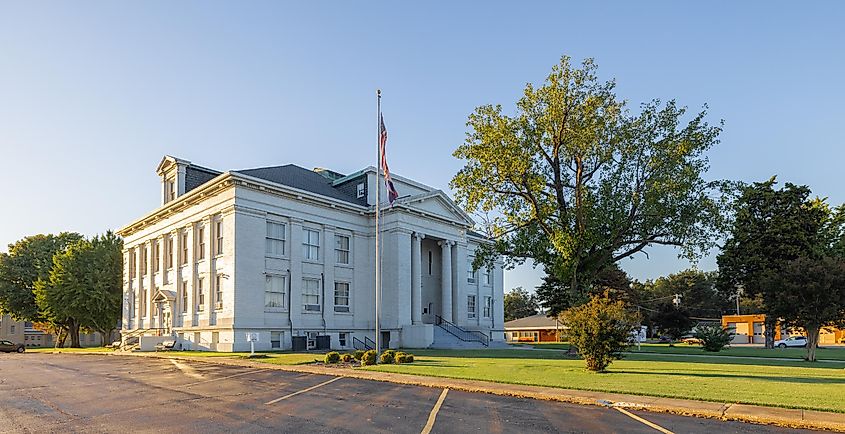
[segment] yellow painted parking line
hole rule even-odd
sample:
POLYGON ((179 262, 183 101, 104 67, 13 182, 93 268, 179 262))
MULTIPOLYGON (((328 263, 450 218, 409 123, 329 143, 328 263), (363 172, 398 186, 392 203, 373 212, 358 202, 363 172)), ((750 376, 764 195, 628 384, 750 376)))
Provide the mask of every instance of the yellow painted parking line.
POLYGON ((420 434, 429 434, 433 427, 438 413, 444 401, 449 390, 448 388, 444 388, 430 414, 426 424, 420 434))
POLYGON ((638 416, 628 411, 623 408, 614 406, 613 408, 630 417, 658 431, 665 434, 674 434, 673 432, 662 427, 649 421, 638 416))
POLYGON ((206 380, 187 384, 180 387, 190 387, 196 385, 208 383, 223 380, 229 379, 233 378, 266 371, 262 369, 257 369, 246 372, 243 372, 223 377, 206 380))
POLYGON ((336 377, 332 379, 319 384, 284 396, 265 403, 265 405, 270 405, 289 398, 315 389, 333 382, 339 380, 344 377, 336 377))

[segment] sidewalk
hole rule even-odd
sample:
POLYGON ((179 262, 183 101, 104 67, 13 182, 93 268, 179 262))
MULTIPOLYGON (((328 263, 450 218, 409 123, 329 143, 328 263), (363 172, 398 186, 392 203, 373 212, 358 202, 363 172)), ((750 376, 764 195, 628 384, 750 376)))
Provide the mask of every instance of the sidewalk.
POLYGON ((670 413, 682 415, 776 425, 795 428, 821 429, 845 432, 845 414, 829 412, 701 401, 601 392, 491 382, 382 372, 356 369, 310 365, 278 365, 242 359, 214 357, 180 356, 176 353, 123 353, 81 352, 74 354, 163 358, 222 365, 246 367, 352 378, 437 388, 447 388, 455 390, 591 405, 615 406, 631 409, 670 413))

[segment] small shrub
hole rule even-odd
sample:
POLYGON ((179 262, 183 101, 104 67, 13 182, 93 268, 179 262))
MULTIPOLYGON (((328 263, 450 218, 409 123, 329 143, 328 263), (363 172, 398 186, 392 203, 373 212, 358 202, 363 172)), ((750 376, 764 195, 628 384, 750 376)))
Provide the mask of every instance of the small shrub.
POLYGON ((346 353, 342 355, 341 356, 341 360, 345 363, 349 363, 354 359, 352 354, 346 353))
POLYGON ((362 365, 374 365, 376 364, 377 356, 377 352, 374 350, 370 350, 363 353, 361 360, 360 359, 362 365))
POLYGON ((629 313, 623 301, 614 301, 606 294, 593 296, 586 304, 571 308, 562 314, 563 323, 569 327, 566 333, 570 343, 576 347, 580 356, 584 358, 587 370, 599 372, 604 372, 614 359, 622 358, 622 352, 627 348, 631 333, 638 325, 638 316, 629 313))
POLYGON ((694 335, 694 336, 702 341, 703 350, 711 352, 718 352, 725 348, 731 341, 733 336, 727 329, 716 324, 700 325, 694 335))
POLYGON ((330 352, 325 355, 325 359, 324 360, 326 364, 335 364, 339 362, 340 360, 340 354, 337 352, 330 352))
POLYGON ((365 353, 365 351, 361 350, 355 350, 352 355, 355 360, 360 361, 361 361, 365 353))
POLYGON ((403 353, 405 352, 401 352, 396 354, 395 361, 398 364, 411 363, 415 360, 413 354, 403 353))
POLYGON ((381 354, 380 358, 380 362, 383 364, 393 364, 395 360, 396 352, 392 350, 386 350, 381 354))
POLYGON ((404 352, 397 352, 394 357, 394 363, 398 364, 403 362, 400 360, 403 360, 406 355, 406 353, 404 352))

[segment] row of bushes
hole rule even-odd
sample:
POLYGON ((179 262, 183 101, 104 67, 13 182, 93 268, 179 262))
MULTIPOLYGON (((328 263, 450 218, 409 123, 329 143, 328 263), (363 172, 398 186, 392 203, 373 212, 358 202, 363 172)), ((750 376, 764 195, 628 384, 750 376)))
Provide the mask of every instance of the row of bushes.
MULTIPOLYGON (((324 363, 329 364, 334 364, 342 362, 346 363, 350 363, 353 359, 358 361, 363 365, 375 365, 378 355, 375 350, 364 351, 360 350, 354 352, 341 354, 337 352, 330 352, 325 355, 324 363)), ((397 352, 394 350, 385 350, 380 357, 380 363, 385 364, 393 364, 410 363, 414 361, 414 355, 409 353, 397 352)))

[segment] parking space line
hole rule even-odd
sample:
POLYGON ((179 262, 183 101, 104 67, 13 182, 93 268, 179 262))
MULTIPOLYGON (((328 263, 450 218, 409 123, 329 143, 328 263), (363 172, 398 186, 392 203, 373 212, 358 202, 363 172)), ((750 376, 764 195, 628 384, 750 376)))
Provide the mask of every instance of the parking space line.
POLYGON ((438 413, 444 401, 449 390, 448 388, 444 388, 430 414, 426 424, 420 434, 429 434, 433 427, 438 413))
POLYGON ((614 406, 613 408, 630 417, 662 433, 667 434, 674 434, 673 432, 662 427, 649 421, 634 414, 628 411, 623 408, 614 406))
POLYGON ((196 369, 189 365, 178 362, 174 359, 169 359, 172 364, 184 374, 191 377, 199 379, 203 379, 204 377, 202 374, 198 373, 196 369))
POLYGON ((310 391, 333 382, 339 380, 344 377, 336 377, 332 379, 296 392, 294 392, 284 396, 265 403, 265 405, 270 405, 291 397, 310 391))
POLYGON ((223 380, 234 378, 242 376, 267 371, 264 369, 256 369, 245 372, 242 372, 235 374, 223 377, 215 378, 207 380, 190 383, 179 387, 190 387, 196 385, 208 383, 223 380))

